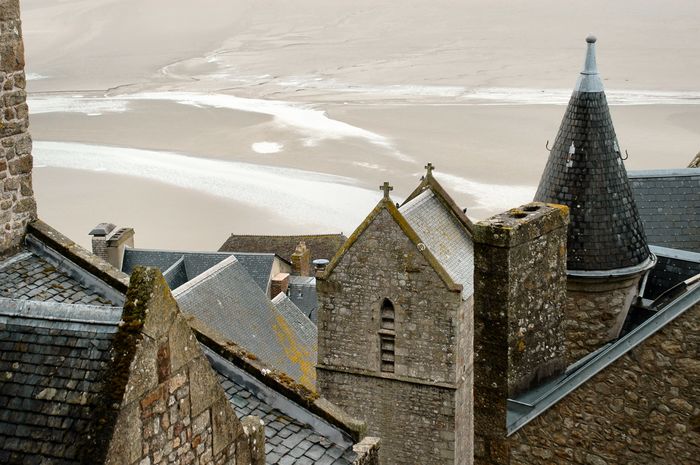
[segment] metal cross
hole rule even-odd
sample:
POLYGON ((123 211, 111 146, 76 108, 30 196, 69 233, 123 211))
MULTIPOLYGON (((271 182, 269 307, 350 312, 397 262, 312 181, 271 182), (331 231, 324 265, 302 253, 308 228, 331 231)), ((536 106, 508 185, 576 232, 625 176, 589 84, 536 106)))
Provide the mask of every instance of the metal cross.
POLYGON ((424 167, 427 171, 427 176, 432 176, 432 172, 435 168, 432 163, 429 163, 424 167))
POLYGON ((384 197, 385 199, 389 199, 389 192, 394 189, 393 188, 388 182, 384 182, 382 186, 381 186, 378 188, 384 192, 384 197))

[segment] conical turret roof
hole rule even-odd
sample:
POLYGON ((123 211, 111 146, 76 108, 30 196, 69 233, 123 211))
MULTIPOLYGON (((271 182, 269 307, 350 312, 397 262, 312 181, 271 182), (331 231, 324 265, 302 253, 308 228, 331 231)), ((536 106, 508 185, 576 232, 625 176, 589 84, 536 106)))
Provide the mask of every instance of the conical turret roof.
POLYGON ((563 204, 570 208, 570 222, 568 232, 568 256, 567 267, 570 272, 590 272, 642 267, 648 263, 651 257, 640 218, 631 191, 601 80, 597 70, 595 52, 595 37, 587 37, 588 48, 584 68, 577 82, 552 149, 535 197, 536 201, 563 204))

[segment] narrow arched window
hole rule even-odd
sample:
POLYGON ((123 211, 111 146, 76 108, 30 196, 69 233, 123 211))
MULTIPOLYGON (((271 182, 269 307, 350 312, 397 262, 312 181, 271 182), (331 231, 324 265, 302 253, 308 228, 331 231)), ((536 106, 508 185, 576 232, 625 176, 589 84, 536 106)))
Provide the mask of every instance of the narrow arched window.
POLYGON ((395 364, 395 312, 393 303, 386 297, 382 303, 380 310, 381 318, 381 323, 379 335, 380 351, 380 368, 382 372, 388 372, 393 373, 395 364))

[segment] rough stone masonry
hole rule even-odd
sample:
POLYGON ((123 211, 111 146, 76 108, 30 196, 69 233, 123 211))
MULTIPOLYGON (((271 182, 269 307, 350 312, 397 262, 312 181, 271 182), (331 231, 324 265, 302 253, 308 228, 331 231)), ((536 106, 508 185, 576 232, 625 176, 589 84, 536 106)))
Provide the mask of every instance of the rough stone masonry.
POLYGON ((0 0, 0 101, 2 105, 0 112, 0 208, 0 224, 5 225, 0 234, 0 255, 20 245, 28 223, 36 218, 36 203, 33 196, 31 172, 32 168, 31 139, 28 130, 28 108, 26 102, 26 80, 24 70, 24 50, 21 31, 18 0, 0 0))

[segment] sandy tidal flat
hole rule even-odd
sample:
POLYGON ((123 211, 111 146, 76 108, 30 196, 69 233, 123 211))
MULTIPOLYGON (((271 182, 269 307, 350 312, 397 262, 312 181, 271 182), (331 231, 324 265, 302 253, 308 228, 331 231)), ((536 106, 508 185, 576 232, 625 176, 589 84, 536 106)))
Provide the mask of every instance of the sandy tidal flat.
POLYGON ((599 34, 599 59, 621 148, 628 150, 627 169, 684 167, 700 147, 700 92, 695 77, 700 69, 700 44, 695 23, 700 14, 698 3, 684 0, 662 7, 651 1, 589 2, 584 6, 544 0, 518 5, 503 1, 411 2, 397 10, 392 2, 289 2, 215 1, 68 0, 58 3, 45 0, 23 0, 23 15, 29 77, 31 128, 35 141, 35 186, 42 218, 87 246, 86 230, 106 220, 137 228, 137 246, 214 249, 231 233, 351 232, 381 197, 377 185, 388 179, 398 201, 415 187, 427 161, 437 166, 437 176, 472 218, 481 218, 530 200, 547 157, 545 143, 554 139, 585 50, 583 39, 590 30, 599 34), (654 47, 644 46, 653 37, 654 47))

